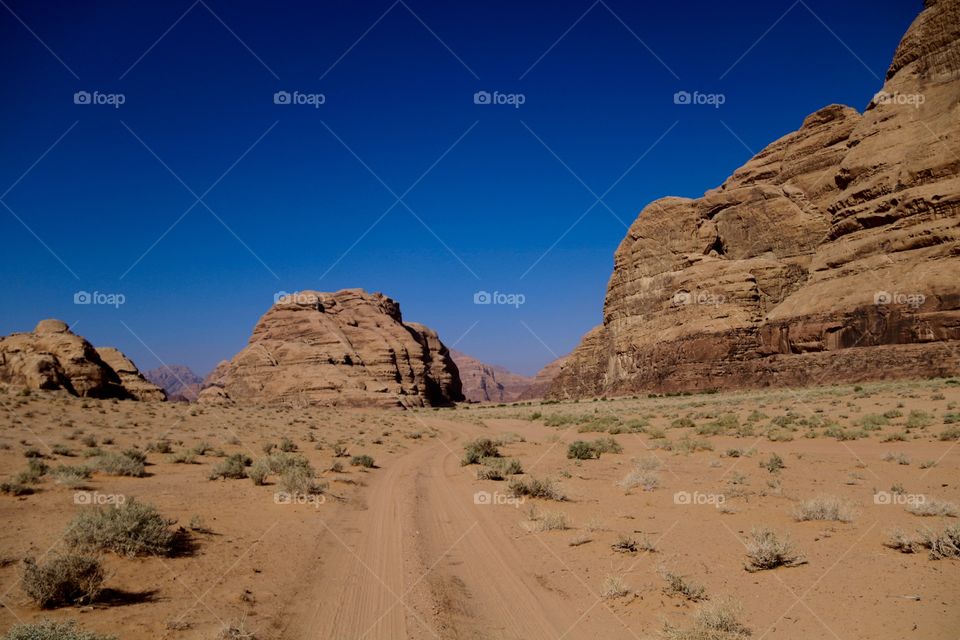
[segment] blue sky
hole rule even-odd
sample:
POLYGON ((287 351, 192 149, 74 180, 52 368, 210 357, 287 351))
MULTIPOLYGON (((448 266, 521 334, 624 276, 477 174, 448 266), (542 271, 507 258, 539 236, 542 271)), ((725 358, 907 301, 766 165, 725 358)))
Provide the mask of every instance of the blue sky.
POLYGON ((798 128, 806 114, 833 102, 862 109, 880 86, 896 45, 923 3, 899 0, 642 3, 614 0, 434 2, 426 0, 257 2, 242 0, 145 2, 5 0, 1 8, 0 204, 0 334, 31 329, 41 317, 63 318, 96 345, 116 345, 147 370, 163 362, 189 365, 202 375, 240 349, 278 291, 364 287, 400 300, 405 319, 432 325, 448 345, 527 375, 575 346, 582 334, 599 323, 614 251, 641 208, 664 195, 700 196, 774 139, 798 128), (723 94, 723 105, 674 104, 677 91, 723 94), (77 291, 123 295, 123 305, 73 303, 77 291), (522 295, 523 305, 473 303, 477 291, 522 295), (504 104, 475 104, 479 92, 498 93, 504 104), (275 104, 276 92, 286 92, 304 104, 275 104))

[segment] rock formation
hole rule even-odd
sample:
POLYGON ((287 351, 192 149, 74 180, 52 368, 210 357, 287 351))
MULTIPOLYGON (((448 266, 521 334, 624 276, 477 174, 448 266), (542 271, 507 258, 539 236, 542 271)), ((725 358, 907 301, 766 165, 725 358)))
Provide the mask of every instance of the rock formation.
POLYGON ((289 295, 277 302, 258 322, 247 346, 228 363, 222 363, 208 378, 198 400, 203 403, 234 402, 267 404, 418 407, 443 405, 463 399, 458 371, 447 349, 432 330, 422 325, 403 322, 398 302, 378 293, 370 294, 360 289, 348 289, 332 293, 305 291, 289 295))
POLYGON ((166 365, 144 372, 144 377, 154 384, 164 389, 170 401, 187 402, 196 402, 203 384, 203 379, 185 365, 166 365))
POLYGON ((451 355, 458 368, 463 387, 463 393, 467 400, 478 402, 512 402, 518 399, 532 382, 532 378, 513 373, 503 367, 487 364, 459 351, 451 350, 451 355))
POLYGON ((861 114, 849 107, 832 104, 807 117, 800 129, 770 144, 717 188, 696 199, 669 197, 653 202, 642 211, 617 250, 604 306, 603 324, 586 334, 555 380, 549 394, 556 397, 863 380, 880 378, 954 375, 960 372, 960 161, 960 0, 929 0, 898 46, 883 86, 861 114))
POLYGON ((522 392, 517 399, 524 400, 540 399, 546 396, 554 380, 561 370, 568 356, 561 356, 543 367, 531 380, 529 385, 522 392))
POLYGON ((0 383, 38 390, 65 390, 74 395, 86 397, 146 400, 165 400, 165 392, 144 379, 134 364, 119 351, 111 347, 94 348, 87 340, 71 332, 67 324, 59 320, 42 320, 31 333, 16 333, 0 338, 0 383))

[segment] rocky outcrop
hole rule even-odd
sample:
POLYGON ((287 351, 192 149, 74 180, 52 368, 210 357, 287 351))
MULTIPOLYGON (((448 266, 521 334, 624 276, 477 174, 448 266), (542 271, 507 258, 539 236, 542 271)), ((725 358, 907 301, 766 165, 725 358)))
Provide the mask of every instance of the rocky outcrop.
POLYGON ((196 402, 203 385, 203 380, 186 365, 166 365, 144 372, 144 377, 154 384, 164 389, 170 401, 187 402, 196 402))
POLYGON ((0 383, 38 390, 65 390, 75 396, 143 400, 165 400, 165 392, 142 377, 134 363, 113 347, 94 348, 87 340, 71 332, 67 324, 59 320, 42 320, 31 333, 15 333, 0 339, 0 383))
POLYGON ((467 400, 475 402, 512 402, 518 399, 527 388, 533 382, 532 378, 513 373, 503 367, 487 364, 459 351, 451 350, 451 355, 458 368, 463 387, 463 393, 467 400))
POLYGON ((531 400, 544 398, 547 394, 554 380, 561 370, 568 356, 562 356, 547 364, 538 372, 519 396, 517 400, 531 400))
POLYGON ((558 397, 829 382, 877 378, 952 375, 960 372, 960 135, 960 0, 929 0, 899 45, 884 85, 861 114, 849 107, 833 104, 809 116, 798 130, 772 143, 733 174, 723 185, 696 199, 669 197, 653 202, 642 211, 617 250, 604 308, 603 324, 587 333, 551 386, 550 395, 558 397))
POLYGON ((234 402, 266 404, 407 407, 440 406, 463 399, 458 371, 448 351, 434 331, 420 324, 403 322, 398 302, 378 293, 370 294, 360 289, 348 289, 332 293, 304 291, 286 296, 275 304, 258 322, 247 346, 228 363, 222 363, 208 378, 198 400, 202 403, 234 402))

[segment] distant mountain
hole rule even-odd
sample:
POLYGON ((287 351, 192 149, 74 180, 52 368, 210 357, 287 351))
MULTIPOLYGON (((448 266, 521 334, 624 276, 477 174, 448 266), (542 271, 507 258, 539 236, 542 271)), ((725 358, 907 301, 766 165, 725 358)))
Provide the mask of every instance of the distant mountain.
POLYGON ((459 370, 464 394, 468 400, 479 402, 511 402, 517 400, 533 381, 532 378, 516 374, 500 366, 487 364, 473 357, 458 351, 451 350, 451 356, 459 370))
POLYGON ((169 399, 173 401, 196 401, 200 391, 203 379, 188 367, 184 365, 166 365, 144 372, 144 376, 151 382, 165 390, 169 399))

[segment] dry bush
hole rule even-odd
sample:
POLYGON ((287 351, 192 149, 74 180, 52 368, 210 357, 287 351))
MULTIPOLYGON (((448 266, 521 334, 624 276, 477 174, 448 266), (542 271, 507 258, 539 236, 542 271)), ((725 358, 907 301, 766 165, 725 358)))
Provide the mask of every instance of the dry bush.
POLYGON ((535 530, 541 532, 545 531, 566 530, 570 528, 567 516, 561 512, 544 512, 536 521, 535 530))
POLYGON ((706 590, 704 586, 689 581, 683 576, 661 568, 659 573, 667 584, 663 590, 669 595, 679 595, 690 601, 696 602, 707 599, 706 590))
POLYGON ((622 576, 614 574, 610 574, 606 576, 601 584, 600 593, 601 597, 608 599, 617 598, 625 596, 630 592, 626 586, 622 576))
POLYGON ((116 636, 106 636, 78 628, 76 621, 70 620, 62 621, 56 621, 44 619, 38 622, 26 623, 13 625, 7 634, 3 636, 3 640, 117 640, 116 636))
POLYGON ((76 547, 115 552, 119 555, 131 556, 146 555, 170 555, 175 547, 176 536, 169 528, 170 522, 160 514, 154 506, 138 502, 134 498, 120 505, 84 509, 71 523, 64 537, 68 544, 76 547))
POLYGON ((743 640, 750 637, 751 631, 740 622, 741 608, 737 605, 728 600, 704 605, 694 613, 692 627, 683 629, 666 624, 661 633, 666 640, 743 640))
POLYGON ((640 487, 645 491, 650 491, 656 489, 659 484, 659 476, 655 471, 643 470, 638 467, 627 474, 620 482, 621 486, 628 490, 633 488, 640 487))
POLYGON ((39 563, 31 557, 24 560, 25 568, 21 581, 24 592, 41 608, 54 608, 68 605, 89 603, 95 599, 105 578, 105 574, 100 562, 95 557, 72 553, 56 556, 44 563, 39 563))
POLYGON ((560 501, 565 501, 566 497, 553 481, 546 479, 539 479, 531 478, 527 480, 515 477, 510 482, 508 486, 508 490, 510 494, 516 497, 524 497, 539 498, 560 501))
POLYGON ((763 528, 756 528, 751 531, 751 537, 746 546, 749 562, 745 567, 749 572, 772 569, 782 566, 796 566, 806 562, 802 555, 794 550, 791 542, 787 539, 781 539, 771 530, 763 528))
POLYGON ((480 463, 482 459, 500 457, 500 453, 496 443, 492 440, 488 438, 481 438, 464 445, 464 455, 460 462, 462 466, 480 463))
POLYGON ((812 499, 801 502, 794 511, 794 518, 798 521, 830 521, 851 522, 854 518, 854 511, 850 505, 836 496, 819 496, 812 499))
POLYGON ((914 515, 927 517, 931 516, 950 517, 957 517, 958 513, 957 505, 951 502, 943 501, 935 499, 926 499, 924 502, 911 505, 906 508, 908 512, 914 515))

